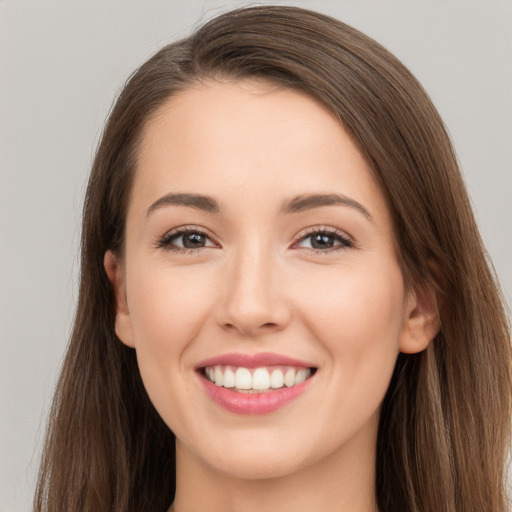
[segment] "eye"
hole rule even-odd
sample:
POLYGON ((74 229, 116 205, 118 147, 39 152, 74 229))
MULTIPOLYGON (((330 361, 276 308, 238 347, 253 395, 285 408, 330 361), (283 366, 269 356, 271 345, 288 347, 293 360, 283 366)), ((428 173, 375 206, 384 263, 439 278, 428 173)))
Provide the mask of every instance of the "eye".
POLYGON ((295 247, 303 248, 312 250, 316 252, 331 252, 348 248, 353 246, 352 242, 348 237, 338 230, 330 228, 317 228, 307 233, 300 235, 295 244, 295 247))
POLYGON ((200 229, 196 228, 180 228, 164 235, 157 243, 157 247, 179 252, 192 251, 208 247, 218 247, 207 234, 200 229))

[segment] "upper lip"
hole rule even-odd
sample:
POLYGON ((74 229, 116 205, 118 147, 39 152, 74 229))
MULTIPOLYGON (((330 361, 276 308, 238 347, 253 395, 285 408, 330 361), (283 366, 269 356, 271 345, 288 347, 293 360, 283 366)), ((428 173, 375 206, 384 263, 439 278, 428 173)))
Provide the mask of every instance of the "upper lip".
POLYGON ((255 368, 269 366, 288 366, 310 368, 315 366, 306 362, 283 355, 266 352, 254 354, 230 353, 212 357, 202 361, 195 366, 195 370, 211 366, 230 366, 250 368, 255 368))

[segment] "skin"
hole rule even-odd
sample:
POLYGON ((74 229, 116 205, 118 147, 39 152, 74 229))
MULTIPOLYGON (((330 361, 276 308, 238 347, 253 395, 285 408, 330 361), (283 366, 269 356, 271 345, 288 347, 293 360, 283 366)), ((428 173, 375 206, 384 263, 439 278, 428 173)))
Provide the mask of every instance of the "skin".
MULTIPOLYGON (((425 293, 406 292, 393 241, 393 228, 389 209, 364 157, 334 115, 307 95, 255 81, 202 83, 172 97, 146 125, 126 221, 125 253, 122 260, 108 251, 104 264, 117 296, 116 332, 120 340, 137 351, 140 372, 152 402, 177 439, 177 491, 173 511, 286 511, 376 511, 374 474, 377 429, 381 403, 386 392, 399 351, 412 353, 425 349, 438 330, 434 299, 425 293), (222 409, 207 396, 193 367, 204 359, 232 352, 246 353, 273 352, 306 361, 318 369, 305 393, 279 410, 257 416, 236 414, 222 409), (340 194, 360 204, 370 215, 351 205, 324 205, 293 213, 281 213, 281 204, 291 198, 310 193, 340 194), (182 252, 159 246, 159 241, 172 230, 185 224, 207 232, 203 247, 182 252), (182 205, 160 205, 147 214, 152 204, 170 192, 211 195, 221 206, 220 214, 182 205), (336 230, 349 241, 348 247, 328 233, 332 249, 313 249, 308 228, 336 230)), ((182 238, 171 241, 177 249, 182 238)))

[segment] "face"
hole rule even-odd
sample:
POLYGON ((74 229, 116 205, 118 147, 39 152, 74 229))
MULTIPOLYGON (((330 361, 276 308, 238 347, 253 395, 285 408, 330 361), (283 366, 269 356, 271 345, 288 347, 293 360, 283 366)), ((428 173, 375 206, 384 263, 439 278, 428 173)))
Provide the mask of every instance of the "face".
POLYGON ((195 86, 171 98, 146 126, 127 215, 125 252, 122 262, 108 252, 104 263, 117 295, 116 332, 122 341, 136 350, 141 375, 153 404, 177 438, 178 452, 224 474, 253 478, 280 476, 356 452, 374 454, 379 412, 399 351, 421 351, 430 338, 417 328, 421 321, 421 306, 415 294, 406 294, 393 243, 393 228, 386 201, 373 178, 368 163, 335 116, 311 98, 297 92, 254 81, 213 82, 195 86))

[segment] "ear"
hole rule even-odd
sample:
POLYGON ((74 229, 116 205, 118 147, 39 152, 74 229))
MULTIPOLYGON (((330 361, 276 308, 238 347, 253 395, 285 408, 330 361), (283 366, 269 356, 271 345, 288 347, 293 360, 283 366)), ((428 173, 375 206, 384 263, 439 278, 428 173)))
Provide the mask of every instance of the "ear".
POLYGON ((130 314, 128 308, 126 293, 125 278, 122 267, 118 259, 112 251, 108 250, 105 254, 104 259, 104 267, 113 288, 116 306, 115 329, 116 334, 121 341, 126 345, 133 348, 135 346, 132 326, 130 314))
POLYGON ((436 295, 433 289, 429 287, 425 287, 421 289, 409 292, 405 303, 404 320, 404 324, 401 335, 399 346, 401 352, 410 354, 420 352, 427 348, 427 347, 440 330, 440 322, 438 309, 436 295))

